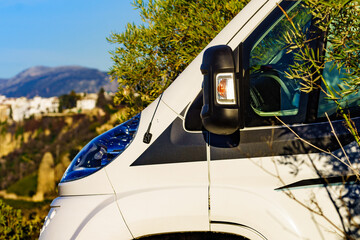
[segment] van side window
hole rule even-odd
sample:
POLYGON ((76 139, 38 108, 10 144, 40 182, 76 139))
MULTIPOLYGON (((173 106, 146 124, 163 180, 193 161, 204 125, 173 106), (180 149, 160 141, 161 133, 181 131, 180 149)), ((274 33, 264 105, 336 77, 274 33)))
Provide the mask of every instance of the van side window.
MULTIPOLYGON (((294 62, 294 51, 289 52, 288 46, 284 38, 285 34, 292 29, 291 23, 278 8, 274 10, 278 12, 269 16, 269 21, 265 20, 265 26, 258 26, 262 31, 255 31, 244 44, 245 48, 251 49, 248 59, 247 74, 249 81, 249 107, 248 111, 252 112, 252 116, 247 120, 246 126, 254 126, 262 124, 260 120, 256 121, 255 118, 270 118, 275 116, 296 118, 301 121, 299 108, 301 96, 300 85, 299 81, 286 78, 286 73, 294 62)), ((311 14, 307 12, 301 4, 292 4, 287 11, 292 20, 296 26, 300 26, 305 33, 309 30, 311 23, 311 14)))
MULTIPOLYGON (((346 85, 345 85, 344 81, 347 77, 346 71, 342 68, 337 68, 339 67, 334 66, 333 62, 326 62, 325 67, 323 71, 323 76, 328 85, 332 89, 336 92, 340 92, 342 87, 342 89, 347 89, 346 85)), ((325 117, 325 111, 329 116, 336 115, 337 111, 337 106, 334 101, 329 98, 322 90, 319 97, 319 102, 317 116, 319 118, 325 117)), ((360 106, 360 92, 356 92, 348 95, 340 99, 339 98, 339 102, 343 108, 352 108, 360 106)), ((324 83, 322 83, 322 89, 325 89, 324 83)))

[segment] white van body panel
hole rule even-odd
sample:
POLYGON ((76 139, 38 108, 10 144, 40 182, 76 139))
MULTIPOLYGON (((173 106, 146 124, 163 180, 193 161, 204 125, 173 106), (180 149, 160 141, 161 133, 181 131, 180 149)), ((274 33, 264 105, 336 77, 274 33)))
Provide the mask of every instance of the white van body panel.
MULTIPOLYGON (((306 208, 286 195, 285 191, 276 191, 275 188, 284 185, 276 175, 276 171, 273 162, 277 160, 270 158, 264 158, 237 160, 215 161, 211 162, 211 186, 210 191, 211 211, 210 222, 224 222, 230 224, 243 224, 258 231, 269 239, 337 239, 335 234, 329 234, 333 228, 321 218, 316 218, 315 214, 311 214, 306 208)), ((299 189, 290 191, 298 198, 298 200, 308 204, 312 191, 316 196, 318 201, 326 211, 326 216, 334 220, 334 222, 339 224, 337 215, 323 187, 317 187, 309 189, 299 189)), ((294 182, 300 178, 304 178, 304 174, 299 177, 294 177, 288 173, 290 169, 278 169, 281 174, 281 180, 285 182, 294 182)), ((309 172, 308 176, 316 177, 314 173, 309 172)), ((308 156, 297 156, 304 159, 308 156)))
POLYGON ((105 194, 113 194, 114 192, 112 187, 106 174, 105 168, 100 170, 93 174, 85 178, 82 178, 72 182, 67 182, 59 183, 58 187, 60 196, 82 195, 105 194))
POLYGON ((207 196, 208 198, 207 186, 195 186, 172 186, 168 188, 162 188, 158 187, 153 189, 140 190, 134 193, 129 193, 128 196, 118 196, 118 203, 122 211, 130 230, 135 237, 140 237, 145 235, 175 232, 209 231, 208 208, 207 196))
MULTIPOLYGON (((286 189, 281 191, 275 189, 303 179, 309 179, 319 177, 311 166, 309 159, 316 159, 319 166, 329 157, 317 154, 308 154, 290 155, 295 159, 305 162, 299 175, 290 174, 288 166, 275 166, 274 162, 280 161, 287 156, 263 157, 247 159, 235 159, 213 160, 211 154, 211 146, 204 144, 203 150, 207 155, 200 161, 182 162, 181 156, 173 154, 171 163, 134 165, 134 162, 142 156, 177 121, 183 123, 185 112, 201 90, 203 77, 200 71, 203 54, 202 51, 158 99, 152 103, 142 112, 136 136, 126 150, 104 168, 82 179, 59 184, 60 197, 54 200, 48 219, 39 239, 131 239, 154 234, 178 232, 211 231, 238 234, 252 240, 305 239, 313 240, 324 239, 338 239, 337 235, 333 233, 334 229, 323 219, 313 214, 303 206, 286 195, 286 189), (152 136, 150 144, 143 143, 143 136, 149 129, 152 136), (55 210, 56 215, 50 218, 55 210)), ((227 45, 234 49, 245 40, 277 5, 278 0, 253 0, 206 46, 227 45)), ((324 188, 316 186, 311 188, 297 189, 292 191, 300 201, 306 202, 311 194, 315 195, 328 216, 338 225, 338 216, 330 201, 324 188)), ((170 137, 169 141, 175 144, 179 141, 170 137)), ((251 131, 259 128, 248 128, 241 131, 251 131)), ((204 139, 208 137, 205 133, 204 139)))
POLYGON ((267 240, 267 238, 257 231, 256 230, 244 225, 233 225, 225 224, 220 222, 216 222, 211 224, 211 231, 216 232, 231 233, 236 234, 240 236, 246 237, 247 239, 256 240, 267 240))
POLYGON ((51 208, 42 228, 39 239, 63 240, 64 239, 118 239, 133 239, 127 227, 120 214, 113 194, 109 195, 76 196, 73 196, 56 198, 51 204, 51 208))
MULTIPOLYGON (((133 235, 136 237, 152 233, 157 233, 182 230, 189 231, 196 229, 199 231, 209 231, 208 212, 208 175, 206 162, 191 163, 185 164, 172 164, 152 165, 131 167, 131 164, 152 144, 146 144, 142 141, 157 103, 153 102, 147 109, 142 112, 139 129, 133 142, 126 151, 121 154, 118 159, 105 168, 114 189, 118 205, 133 235)), ((151 129, 152 137, 152 143, 178 116, 162 102, 160 102, 153 121, 151 129)), ((177 155, 173 155, 175 160, 177 155)))

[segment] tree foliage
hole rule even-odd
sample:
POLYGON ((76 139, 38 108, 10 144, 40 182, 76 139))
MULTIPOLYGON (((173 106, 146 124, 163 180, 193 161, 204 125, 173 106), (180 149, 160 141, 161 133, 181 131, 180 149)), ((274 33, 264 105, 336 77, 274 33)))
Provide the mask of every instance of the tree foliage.
POLYGON ((36 239, 39 235, 41 224, 41 219, 37 218, 29 220, 24 218, 20 210, 14 209, 0 200, 0 239, 9 240, 9 239, 13 240, 28 239, 36 239))
POLYGON ((79 97, 75 92, 73 89, 69 94, 65 94, 60 96, 59 99, 59 112, 61 112, 65 109, 70 109, 76 107, 76 103, 79 98, 79 97))
MULTIPOLYGON (((296 61, 291 70, 287 73, 288 78, 297 79, 301 79, 302 91, 309 92, 319 88, 327 98, 331 100, 337 105, 339 114, 343 117, 349 130, 354 137, 360 147, 360 138, 355 126, 344 107, 343 101, 347 96, 358 93, 360 88, 360 2, 356 0, 305 0, 304 3, 314 17, 315 24, 320 31, 324 34, 324 44, 326 44, 325 55, 319 52, 315 52, 309 43, 312 39, 308 40, 303 32, 294 23, 293 30, 289 31, 285 39, 290 46, 289 51, 296 49, 296 61), (322 74, 327 64, 332 64, 331 69, 346 72, 345 77, 341 78, 342 83, 335 88, 328 83, 322 74)), ((292 19, 288 17, 288 20, 293 23, 292 19)), ((319 37, 318 33, 315 38, 319 37)))
POLYGON ((307 92, 311 91, 315 88, 319 88, 321 83, 320 78, 314 77, 319 74, 318 69, 323 70, 326 62, 331 62, 336 69, 344 68, 348 75, 344 79, 347 89, 338 94, 337 98, 341 98, 348 94, 357 92, 360 84, 360 2, 357 0, 305 0, 305 4, 314 17, 316 26, 326 35, 326 43, 328 46, 325 59, 310 50, 304 35, 295 25, 292 33, 289 33, 287 41, 293 45, 291 49, 299 49, 298 59, 303 63, 310 63, 306 69, 305 64, 293 66, 295 71, 291 72, 296 77, 301 77, 303 80, 303 90, 307 92))
POLYGON ((96 107, 103 108, 105 108, 106 104, 107 106, 107 101, 105 97, 105 92, 104 88, 101 88, 98 93, 98 95, 96 103, 96 107))
POLYGON ((159 95, 220 31, 246 4, 249 0, 232 0, 228 1, 222 0, 199 0, 195 1, 183 0, 152 0, 146 1, 134 0, 133 4, 135 8, 139 10, 143 23, 139 25, 129 23, 123 33, 112 33, 108 41, 118 45, 115 51, 111 53, 114 64, 110 70, 111 77, 119 83, 119 90, 114 100, 118 103, 123 102, 129 105, 133 114, 143 108, 159 96, 159 95))

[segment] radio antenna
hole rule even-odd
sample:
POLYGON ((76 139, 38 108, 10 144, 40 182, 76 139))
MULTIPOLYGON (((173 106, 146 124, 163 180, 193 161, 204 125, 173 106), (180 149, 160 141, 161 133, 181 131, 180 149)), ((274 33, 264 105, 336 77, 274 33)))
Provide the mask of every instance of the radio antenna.
POLYGON ((152 136, 152 134, 150 132, 151 126, 156 112, 158 108, 159 104, 161 101, 164 91, 160 94, 160 95, 159 99, 153 114, 147 130, 145 134, 144 133, 143 141, 144 143, 149 144, 151 140, 152 136))

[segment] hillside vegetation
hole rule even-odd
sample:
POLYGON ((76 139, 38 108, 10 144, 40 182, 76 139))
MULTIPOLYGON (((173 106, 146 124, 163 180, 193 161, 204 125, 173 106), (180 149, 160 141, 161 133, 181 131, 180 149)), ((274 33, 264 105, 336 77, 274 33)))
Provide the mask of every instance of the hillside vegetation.
POLYGON ((70 162, 80 149, 93 138, 118 124, 120 117, 126 108, 121 106, 116 108, 112 105, 111 101, 98 103, 98 107, 90 111, 79 113, 62 113, 46 115, 36 118, 32 117, 21 122, 7 121, 0 123, 0 199, 0 217, 0 239, 36 239, 43 221, 48 211, 51 200, 57 196, 57 185, 70 162))
MULTIPOLYGON (((13 189, 11 186, 25 177, 29 180, 37 178, 41 179, 41 170, 48 171, 50 167, 54 172, 52 182, 56 183, 59 182, 62 175, 70 161, 87 142, 104 131, 109 129, 114 126, 117 122, 116 116, 106 112, 102 108, 97 108, 87 113, 77 114, 58 114, 55 116, 44 116, 37 119, 33 118, 17 123, 8 124, 2 122, 0 136, 2 143, 0 147, 0 190, 13 189)), ((16 194, 32 197, 37 191, 31 191, 27 187, 27 191, 22 194, 16 194)), ((55 195, 55 187, 48 187, 53 191, 46 191, 51 195, 55 195)), ((26 183, 34 188, 35 184, 26 183)))

